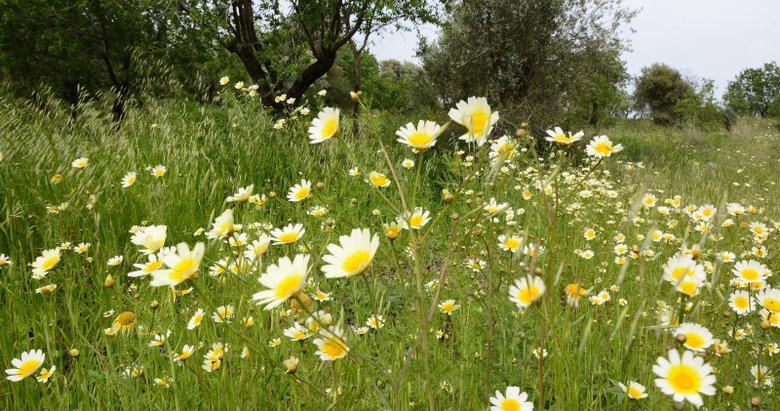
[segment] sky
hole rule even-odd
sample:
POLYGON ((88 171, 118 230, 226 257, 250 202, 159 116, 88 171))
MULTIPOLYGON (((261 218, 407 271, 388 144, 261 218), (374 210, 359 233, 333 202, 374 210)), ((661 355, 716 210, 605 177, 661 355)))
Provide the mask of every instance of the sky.
MULTIPOLYGON (((642 10, 628 26, 635 31, 626 30, 624 35, 628 38, 632 51, 624 53, 623 57, 630 75, 638 75, 642 67, 661 62, 680 70, 685 76, 715 80, 716 96, 720 96, 725 90, 727 83, 745 68, 758 67, 773 60, 780 64, 780 0, 624 0, 625 6, 642 10)), ((374 41, 372 51, 380 60, 387 59, 409 60, 419 62, 414 56, 417 45, 417 34, 413 32, 389 32, 374 41)), ((432 26, 423 26, 420 34, 430 39, 435 39, 437 34, 436 28, 432 26)))

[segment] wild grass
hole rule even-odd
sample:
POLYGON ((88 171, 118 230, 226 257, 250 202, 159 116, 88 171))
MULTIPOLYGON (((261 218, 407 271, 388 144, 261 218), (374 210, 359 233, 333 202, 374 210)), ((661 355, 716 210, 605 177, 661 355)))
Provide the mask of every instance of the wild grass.
POLYGON ((30 377, 18 383, 0 382, 2 408, 121 409, 487 409, 495 391, 518 385, 541 410, 671 409, 673 401, 654 386, 652 367, 675 343, 674 317, 703 325, 734 350, 721 356, 708 349, 704 360, 716 368, 716 395, 704 397, 707 409, 748 409, 752 398, 761 398, 763 410, 780 407, 769 386, 755 381, 749 367, 760 363, 776 373, 779 366, 768 345, 779 342, 777 326, 763 331, 756 313, 739 318, 728 306, 732 265, 717 257, 725 250, 777 270, 778 132, 768 124, 745 119, 734 132, 694 133, 630 121, 606 130, 585 130, 585 140, 566 149, 547 143, 544 153, 526 136, 516 137, 513 158, 494 166, 488 158, 489 144, 480 148, 454 140, 464 130, 453 123, 432 150, 418 155, 395 141, 395 129, 416 119, 365 111, 357 120, 343 114, 340 135, 322 144, 310 145, 306 130, 320 103, 310 101, 311 115, 295 118, 266 112, 236 93, 225 93, 222 106, 206 106, 175 100, 145 102, 116 127, 99 104, 86 102, 75 108, 60 107, 44 98, 37 106, 10 100, 0 100, 0 249, 14 264, 1 267, 0 358, 7 366, 24 351, 41 348, 57 371, 45 385, 30 377), (287 340, 282 331, 310 315, 286 304, 268 312, 250 298, 263 288, 256 280, 270 263, 298 253, 310 253, 314 263, 304 293, 327 292, 331 300, 313 303, 345 328, 349 354, 343 359, 324 363, 315 354, 314 335, 301 343, 287 340), (180 295, 127 276, 133 265, 147 260, 130 241, 131 226, 167 225, 167 244, 206 242, 207 250, 197 278, 176 287, 180 295), (209 275, 209 268, 221 260, 236 261, 242 251, 195 233, 230 207, 251 241, 269 228, 302 222, 307 232, 295 246, 273 246, 252 269, 209 275), (365 278, 325 279, 320 269, 327 246, 355 228, 368 228, 382 240, 365 278), (707 269, 707 281, 695 297, 684 296, 661 278, 668 258, 688 251, 707 269), (62 259, 43 281, 32 279, 29 265, 45 250, 67 244, 92 243, 85 255, 63 250, 62 259), (401 193, 408 210, 418 206, 431 211, 431 221, 420 231, 405 231, 393 242, 384 231, 404 210, 401 193), (509 287, 517 280, 538 274, 545 281, 545 294, 522 312, 509 298, 509 287), (583 143, 602 133, 626 148, 600 163, 586 159, 583 143), (536 254, 500 250, 497 237, 513 233, 544 249, 536 254), (268 199, 263 205, 226 203, 226 197, 251 184, 268 199), (220 368, 210 373, 201 368, 203 357, 215 342, 230 345, 220 368), (105 333, 120 312, 133 311, 139 324, 131 332, 110 336, 105 333), (287 202, 287 190, 302 179, 321 184, 301 203, 287 202), (691 211, 708 204, 718 208, 708 233, 699 232, 691 211), (631 380, 646 385, 649 398, 628 400, 616 384, 631 380), (563 286, 578 283, 591 292, 575 308, 565 303, 563 286), (364 179, 375 169, 394 180, 388 188, 375 189, 364 179), (361 335, 353 331, 373 315, 383 315, 384 326, 361 335), (235 306, 231 323, 210 320, 217 306, 235 306), (185 343, 196 346, 196 352, 181 367, 172 360, 185 343), (748 224, 761 221, 772 231, 766 239, 756 240, 748 224), (189 331, 186 324, 197 307, 207 313, 200 327, 189 331), (618 232, 629 249, 624 263, 615 263, 618 232), (656 210, 677 194, 682 204, 665 215, 656 210), (450 315, 441 313, 436 305, 452 298, 460 307, 450 315), (301 360, 294 374, 286 374, 282 361, 293 355, 301 360), (726 203, 740 203, 748 209, 743 216, 728 216, 726 203), (129 170, 138 172, 138 182, 124 189, 119 182, 129 170), (493 197, 513 210, 483 211, 493 197), (589 301, 602 290, 610 293, 611 300, 600 306, 589 301), (160 164, 168 167, 165 176, 156 179, 146 169, 160 164), (314 205, 326 206, 329 214, 317 218, 306 213, 314 205), (646 192, 659 198, 656 207, 640 206, 646 192), (86 169, 74 169, 70 163, 81 156, 90 160, 86 169), (163 347, 148 347, 155 335, 168 335, 163 347), (655 229, 674 236, 658 242, 650 240, 655 229), (51 282, 58 287, 43 295, 34 290, 51 282), (549 354, 541 361, 532 352, 542 346, 549 354), (119 267, 106 265, 113 256, 124 256, 119 267), (752 330, 746 338, 734 338, 735 329, 752 330), (769 255, 756 257, 751 250, 762 245, 769 255), (406 157, 417 163, 408 171, 400 165, 406 157), (485 261, 482 270, 468 266, 468 261, 485 261), (597 232, 593 240, 583 238, 588 227, 597 232), (280 130, 273 127, 280 117, 287 120, 280 130), (442 188, 455 196, 442 202, 442 188), (667 309, 672 323, 658 320, 667 309), (733 394, 722 393, 723 386, 734 386, 733 394), (349 176, 356 165, 363 175, 349 176), (721 227, 729 217, 735 225, 721 227))

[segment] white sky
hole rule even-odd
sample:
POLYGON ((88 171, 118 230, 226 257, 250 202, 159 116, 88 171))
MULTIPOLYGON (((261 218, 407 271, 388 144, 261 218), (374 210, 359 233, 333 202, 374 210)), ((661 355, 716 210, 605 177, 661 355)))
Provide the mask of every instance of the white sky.
MULTIPOLYGON (((624 4, 632 8, 642 10, 629 26, 637 32, 625 34, 630 38, 632 51, 623 55, 630 75, 637 75, 643 67, 656 62, 665 63, 679 70, 685 75, 713 79, 717 87, 715 96, 720 96, 728 83, 744 68, 758 67, 772 60, 780 63, 780 0, 624 0, 624 4)), ((372 49, 379 59, 417 60, 414 56, 417 45, 417 35, 413 32, 395 32, 376 39, 372 49)), ((423 26, 422 34, 431 39, 436 38, 436 28, 423 26)))

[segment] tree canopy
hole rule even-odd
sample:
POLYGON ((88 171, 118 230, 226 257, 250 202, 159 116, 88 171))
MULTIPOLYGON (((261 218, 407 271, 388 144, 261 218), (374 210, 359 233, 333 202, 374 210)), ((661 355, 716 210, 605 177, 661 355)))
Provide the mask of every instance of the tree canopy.
POLYGON ((780 116, 780 67, 773 61, 760 68, 749 68, 742 71, 733 81, 729 82, 724 98, 725 104, 739 114, 756 116, 764 118, 770 116, 780 116))
POLYGON ((598 116, 619 105, 621 98, 619 90, 627 78, 624 66, 618 57, 627 45, 619 35, 618 27, 631 20, 635 13, 623 7, 620 0, 499 0, 465 1, 453 3, 438 40, 422 44, 419 52, 429 77, 440 99, 447 105, 471 95, 482 95, 506 108, 516 111, 536 121, 573 114, 576 105, 583 102, 592 112, 581 114, 586 120, 598 121, 598 116))

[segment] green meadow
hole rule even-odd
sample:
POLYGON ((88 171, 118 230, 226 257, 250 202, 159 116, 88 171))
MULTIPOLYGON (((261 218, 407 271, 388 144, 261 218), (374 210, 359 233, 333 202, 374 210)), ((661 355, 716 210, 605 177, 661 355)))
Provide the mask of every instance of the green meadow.
MULTIPOLYGON (((335 136, 311 145, 309 129, 325 105, 315 97, 282 111, 268 111, 246 95, 226 86, 219 104, 198 104, 175 99, 146 101, 129 107, 122 123, 115 123, 97 100, 70 107, 44 97, 34 101, 0 100, 0 322, 0 360, 12 371, 23 352, 42 350, 44 361, 6 375, 28 374, 19 382, 0 382, 0 408, 11 409, 487 410, 514 385, 537 410, 657 410, 674 408, 674 399, 657 385, 654 367, 674 349, 704 363, 667 379, 700 397, 705 409, 779 409, 772 382, 778 369, 780 300, 773 300, 778 266, 780 131, 772 121, 740 119, 730 131, 661 127, 639 120, 622 120, 604 129, 584 128, 582 139, 569 144, 547 141, 546 125, 501 123, 503 129, 470 144, 457 138, 471 132, 442 112, 421 117, 364 109, 356 119, 342 109, 335 136), (152 261, 132 239, 150 226, 165 226, 164 247, 204 244, 192 272, 172 280, 170 254, 182 257, 182 249, 161 249, 158 256, 174 284, 151 284, 166 272, 128 276, 152 261), (379 246, 347 277, 327 278, 324 273, 336 244, 351 252, 341 237, 367 228, 379 246), (397 129, 422 119, 447 125, 429 149, 419 152, 398 141, 397 129), (282 291, 257 280, 280 269, 282 260, 308 255, 302 283, 282 291), (306 232, 288 244, 275 244, 273 230, 300 223, 306 232), (588 143, 605 134, 613 150, 602 157, 587 154, 588 143), (270 288, 279 305, 270 308, 252 296, 270 288), (633 399, 620 385, 640 383, 647 398, 633 399), (198 326, 191 326, 198 309, 205 313, 198 326), (290 192, 304 179, 310 190, 290 192), (135 171, 132 185, 122 179, 135 171), (56 260, 43 254, 56 249, 56 260), (735 299, 746 294, 746 306, 735 299), (244 198, 238 190, 251 186, 244 198)), ((689 398, 682 409, 695 409, 689 398)))

